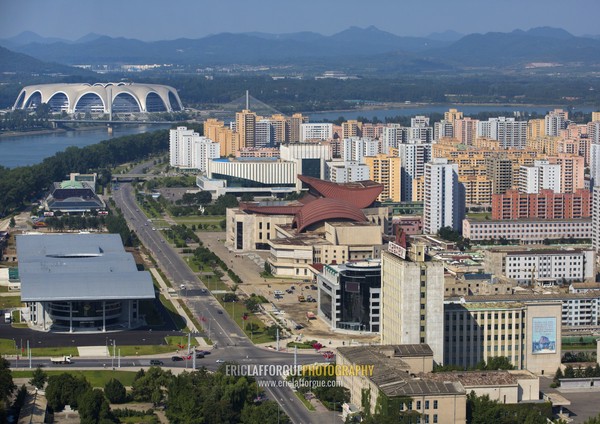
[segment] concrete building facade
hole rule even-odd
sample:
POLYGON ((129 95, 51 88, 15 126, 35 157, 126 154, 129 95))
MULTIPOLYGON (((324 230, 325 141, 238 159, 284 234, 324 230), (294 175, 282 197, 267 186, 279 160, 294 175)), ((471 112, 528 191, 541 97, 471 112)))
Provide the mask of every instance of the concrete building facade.
POLYGON ((465 215, 465 192, 464 185, 459 182, 458 169, 458 165, 448 163, 448 159, 435 158, 433 162, 425 164, 424 181, 424 233, 429 234, 436 234, 442 228, 448 226, 454 230, 460 232, 462 231, 462 221, 465 215))

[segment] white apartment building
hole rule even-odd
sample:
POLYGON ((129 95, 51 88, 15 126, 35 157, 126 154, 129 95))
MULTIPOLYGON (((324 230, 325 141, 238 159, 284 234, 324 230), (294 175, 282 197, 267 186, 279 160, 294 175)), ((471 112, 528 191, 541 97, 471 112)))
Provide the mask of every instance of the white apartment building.
POLYGON ((568 112, 561 109, 556 109, 548 113, 544 118, 545 122, 545 132, 547 136, 553 136, 555 137, 560 135, 560 131, 566 127, 568 119, 568 112))
POLYGON ((456 231, 462 232, 462 224, 465 214, 465 189, 463 184, 459 182, 458 168, 458 164, 450 164, 446 158, 434 158, 433 162, 425 164, 424 177, 424 221, 423 230, 424 234, 436 234, 443 227, 449 226, 456 231))
POLYGON ((468 219, 463 220, 463 236, 473 241, 487 240, 503 238, 510 240, 519 240, 523 244, 534 244, 541 243, 546 239, 574 238, 575 239, 592 239, 592 219, 586 219, 548 220, 529 219, 511 220, 491 220, 479 221, 468 219))
POLYGON ((452 122, 444 120, 434 123, 434 140, 438 140, 441 138, 450 138, 454 137, 454 126, 452 122))
POLYGON ((527 121, 517 121, 513 118, 499 117, 497 118, 491 118, 487 121, 479 121, 477 124, 477 136, 498 140, 503 148, 509 148, 522 149, 526 147, 527 131, 527 121))
POLYGON ((327 169, 326 179, 336 183, 344 183, 369 180, 370 178, 370 169, 368 165, 355 162, 336 162, 330 161, 326 163, 327 169))
POLYGON ((597 253, 600 253, 600 185, 593 188, 593 193, 592 216, 592 227, 591 231, 592 235, 592 244, 597 253))
POLYGON ((533 166, 521 166, 519 170, 519 191, 526 193, 539 193, 540 190, 545 189, 550 189, 557 193, 561 193, 561 187, 562 177, 560 164, 551 164, 546 160, 535 160, 533 166))
POLYGON ((587 133, 591 143, 596 143, 596 144, 600 143, 600 121, 594 121, 587 124, 587 133))
POLYGON ((170 130, 170 165, 179 168, 197 169, 203 173, 207 172, 209 160, 220 157, 220 144, 200 135, 192 130, 189 130, 185 127, 179 127, 174 130, 170 130))
POLYGON ((256 122, 255 127, 255 142, 254 147, 261 148, 273 145, 275 140, 275 128, 272 121, 268 119, 261 119, 256 122))
POLYGON ((431 160, 432 148, 432 144, 412 143, 414 144, 402 144, 398 146, 399 154, 401 165, 401 201, 413 201, 413 181, 424 175, 425 164, 431 160))
MULTIPOLYGON (((326 179, 326 162, 332 160, 332 148, 330 144, 314 143, 291 143, 280 146, 280 156, 282 160, 295 163, 296 165, 296 173, 321 179, 326 179)), ((296 186, 299 191, 302 187, 301 182, 297 179, 296 186)))
POLYGON ((579 249, 568 248, 564 249, 541 249, 537 250, 527 249, 514 250, 494 249, 485 252, 485 269, 496 275, 503 275, 521 284, 539 284, 543 286, 548 283, 581 282, 595 280, 596 272, 595 262, 597 258, 593 249, 579 249))
POLYGON ((301 123, 301 142, 314 141, 324 141, 333 138, 333 124, 329 123, 301 123))
MULTIPOLYGON (((600 186, 600 143, 592 143, 590 146, 590 153, 589 162, 590 174, 591 182, 592 186, 600 186)), ((600 122, 597 123, 600 125, 600 122)))
POLYGON ((360 163, 364 163, 364 156, 375 156, 379 153, 380 147, 380 141, 368 138, 354 137, 350 137, 343 140, 342 155, 342 159, 345 161, 352 161, 360 163))
POLYGON ((382 144, 381 149, 383 154, 388 154, 390 148, 398 148, 402 144, 408 142, 408 129, 405 127, 403 127, 399 124, 390 124, 383 128, 382 134, 380 140, 382 144))

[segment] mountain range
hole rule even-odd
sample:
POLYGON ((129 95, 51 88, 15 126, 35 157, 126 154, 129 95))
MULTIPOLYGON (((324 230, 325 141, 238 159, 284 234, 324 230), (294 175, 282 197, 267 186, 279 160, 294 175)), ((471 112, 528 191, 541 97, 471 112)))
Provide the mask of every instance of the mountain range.
MULTIPOLYGON (((501 33, 496 32, 464 35, 450 31, 435 33, 425 37, 412 37, 400 36, 372 27, 364 28, 353 27, 329 36, 311 32, 302 32, 283 34, 271 34, 258 32, 234 34, 222 33, 195 39, 184 38, 173 40, 147 41, 90 34, 74 41, 42 37, 29 31, 8 39, 0 40, 0 46, 45 62, 54 62, 66 65, 89 64, 147 64, 152 63, 197 66, 229 65, 233 64, 306 65, 335 69, 345 68, 359 71, 360 67, 377 71, 380 67, 408 72, 474 68, 522 68, 531 63, 540 62, 565 65, 586 66, 600 65, 600 39, 593 36, 579 37, 561 29, 545 27, 501 33)), ((0 71, 8 64, 0 59, 0 71)))

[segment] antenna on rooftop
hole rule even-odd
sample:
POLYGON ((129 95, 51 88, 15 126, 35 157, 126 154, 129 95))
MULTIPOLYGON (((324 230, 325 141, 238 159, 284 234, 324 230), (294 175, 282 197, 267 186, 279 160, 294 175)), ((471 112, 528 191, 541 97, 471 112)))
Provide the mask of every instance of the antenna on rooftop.
POLYGON ((249 90, 246 90, 246 110, 249 110, 249 90))

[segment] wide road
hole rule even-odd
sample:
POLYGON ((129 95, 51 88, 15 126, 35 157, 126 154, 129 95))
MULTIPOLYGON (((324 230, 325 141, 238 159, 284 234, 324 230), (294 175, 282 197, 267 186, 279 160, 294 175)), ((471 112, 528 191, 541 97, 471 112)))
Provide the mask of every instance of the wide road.
MULTIPOLYGON (((131 229, 135 231, 142 244, 150 251, 160 267, 176 288, 182 284, 194 291, 208 288, 204 284, 192 271, 180 255, 167 243, 159 230, 154 227, 137 205, 133 188, 130 183, 121 183, 119 189, 113 191, 113 199, 121 210, 131 229)), ((213 296, 185 297, 185 302, 196 315, 205 317, 210 323, 210 337, 216 344, 219 352, 228 351, 223 357, 241 363, 245 362, 247 358, 261 364, 280 364, 282 360, 291 366, 294 361, 294 355, 277 352, 255 347, 239 327, 228 315, 213 296)), ((271 399, 276 400, 294 423, 301 424, 330 422, 334 419, 332 413, 311 412, 301 403, 289 387, 264 388, 271 399)), ((324 361, 321 355, 297 355, 307 362, 324 361)), ((137 166, 129 173, 137 173, 146 166, 151 166, 151 161, 137 166)), ((281 380, 275 376, 266 376, 260 380, 281 380)), ((333 422, 342 423, 341 417, 337 416, 333 422)), ((206 361, 206 358, 198 361, 206 361)))

